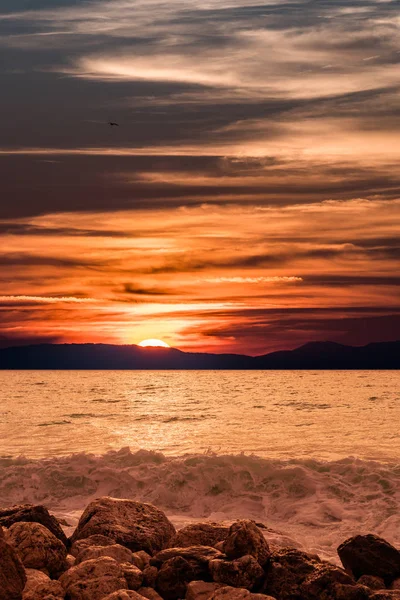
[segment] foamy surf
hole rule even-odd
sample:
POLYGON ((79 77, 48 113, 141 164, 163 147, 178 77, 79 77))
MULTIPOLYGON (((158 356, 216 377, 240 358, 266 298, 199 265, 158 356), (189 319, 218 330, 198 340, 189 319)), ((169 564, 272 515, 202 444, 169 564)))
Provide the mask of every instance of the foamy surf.
POLYGON ((332 462, 312 460, 286 460, 268 459, 253 455, 231 455, 195 454, 172 457, 146 450, 131 452, 128 447, 99 456, 83 453, 62 457, 32 460, 22 457, 0 459, 0 503, 3 507, 19 503, 43 503, 73 528, 86 504, 94 498, 105 495, 122 498, 132 498, 152 503, 166 511, 178 527, 197 520, 229 520, 248 517, 264 523, 271 531, 266 535, 277 545, 295 544, 331 560, 337 560, 336 547, 345 538, 358 533, 376 533, 395 545, 400 546, 400 465, 348 458, 332 462))

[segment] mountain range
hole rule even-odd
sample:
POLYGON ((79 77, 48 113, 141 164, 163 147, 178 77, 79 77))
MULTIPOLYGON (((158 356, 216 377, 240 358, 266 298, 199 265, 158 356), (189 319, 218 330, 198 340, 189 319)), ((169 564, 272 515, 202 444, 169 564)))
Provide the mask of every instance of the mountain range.
POLYGON ((255 357, 237 354, 191 353, 172 348, 144 348, 134 345, 80 344, 43 344, 11 347, 0 349, 0 369, 70 370, 190 370, 230 370, 341 369, 400 369, 400 341, 372 343, 361 347, 348 346, 334 342, 311 342, 293 350, 278 351, 255 357))

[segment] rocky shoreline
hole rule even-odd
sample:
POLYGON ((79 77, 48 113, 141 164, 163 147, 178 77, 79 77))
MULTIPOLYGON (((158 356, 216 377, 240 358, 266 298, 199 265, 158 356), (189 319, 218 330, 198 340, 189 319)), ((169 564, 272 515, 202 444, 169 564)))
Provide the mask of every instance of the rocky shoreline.
POLYGON ((135 501, 103 497, 87 505, 71 538, 67 538, 59 522, 44 506, 24 505, 0 509, 0 600, 268 600, 400 600, 400 551, 376 535, 358 535, 343 542, 337 550, 343 569, 312 555, 294 548, 277 548, 268 543, 263 533, 264 525, 250 520, 237 520, 229 526, 222 523, 205 522, 189 525, 177 531, 162 511, 150 504, 135 501))

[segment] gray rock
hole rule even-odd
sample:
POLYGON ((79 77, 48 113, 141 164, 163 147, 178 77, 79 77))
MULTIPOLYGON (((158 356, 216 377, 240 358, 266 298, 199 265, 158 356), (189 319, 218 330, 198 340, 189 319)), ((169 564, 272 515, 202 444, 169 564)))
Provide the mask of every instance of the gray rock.
POLYGON ((142 572, 136 565, 129 563, 120 563, 123 570, 123 574, 126 580, 128 585, 128 589, 136 591, 142 586, 144 577, 142 572))
POLYGON ((164 600, 177 600, 185 597, 187 587, 190 582, 198 578, 198 574, 195 568, 186 560, 180 556, 175 556, 177 557, 171 558, 163 563, 158 573, 156 583, 156 590, 161 595, 164 600))
POLYGON ((153 588, 147 587, 141 587, 143 588, 139 588, 138 593, 148 600, 163 600, 163 599, 153 588))
POLYGON ((199 546, 214 546, 219 542, 223 541, 227 538, 229 531, 229 526, 221 523, 211 522, 201 522, 203 523, 192 524, 179 529, 171 541, 171 546, 176 547, 199 546))
POLYGON ((10 528, 14 523, 21 522, 36 522, 41 524, 51 531, 67 548, 69 544, 68 540, 57 519, 42 505, 36 505, 26 504, 24 505, 18 505, 0 510, 0 526, 10 528))
POLYGON ((70 552, 72 556, 76 557, 83 550, 89 547, 94 546, 100 546, 104 547, 116 544, 115 539, 99 534, 95 534, 97 535, 92 535, 86 538, 80 539, 72 544, 70 552))
POLYGON ((383 579, 379 577, 370 575, 363 575, 362 577, 357 580, 357 584, 366 586, 367 587, 373 590, 377 590, 386 589, 385 583, 383 579))
POLYGON ((380 577, 384 579, 386 584, 390 583, 396 578, 400 576, 400 552, 385 540, 372 534, 360 535, 351 538, 342 543, 338 548, 338 553, 343 565, 345 569, 351 572, 357 580, 363 575, 372 575, 380 577))
POLYGON ((265 595, 264 594, 252 593, 245 589, 239 589, 227 586, 226 586, 219 589, 211 596, 210 600, 275 600, 275 599, 265 595))
POLYGON ((24 591, 22 600, 64 600, 65 596, 65 591, 61 585, 58 581, 49 581, 47 582, 40 583, 31 590, 26 592, 24 591))
POLYGON ((103 556, 107 556, 113 558, 120 563, 133 563, 133 556, 131 551, 127 548, 119 544, 112 544, 114 545, 102 546, 91 546, 84 549, 77 555, 75 563, 77 565, 86 560, 93 559, 103 556))
POLYGON ((224 586, 214 582, 193 581, 188 584, 185 600, 210 600, 215 591, 224 586))

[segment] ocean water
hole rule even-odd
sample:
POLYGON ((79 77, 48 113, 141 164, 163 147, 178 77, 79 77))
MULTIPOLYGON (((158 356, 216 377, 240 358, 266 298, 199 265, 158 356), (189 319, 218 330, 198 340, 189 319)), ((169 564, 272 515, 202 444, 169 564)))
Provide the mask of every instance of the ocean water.
POLYGON ((264 523, 270 528, 268 535, 271 542, 278 545, 293 544, 336 561, 337 544, 355 533, 373 532, 400 546, 400 372, 380 371, 338 371, 152 372, 65 372, 0 372, 0 506, 23 502, 42 502, 74 526, 85 505, 94 498, 105 494, 149 501, 164 509, 177 526, 196 520, 229 520, 248 516, 264 523))

